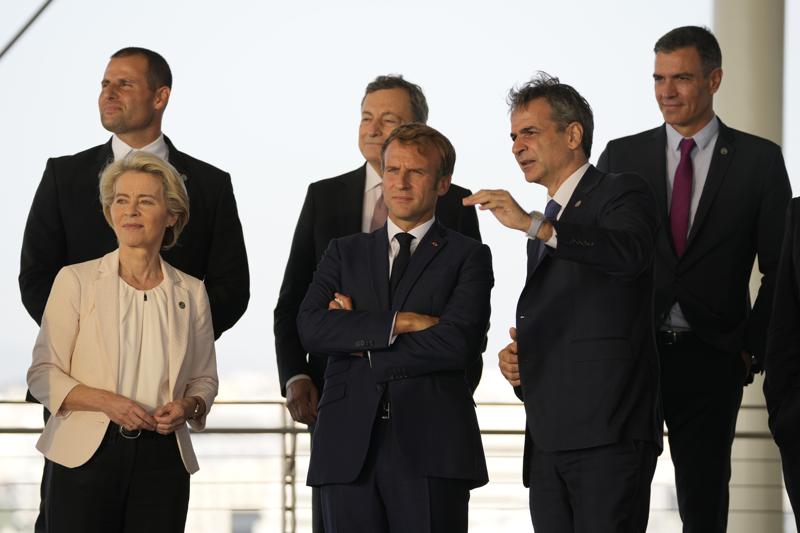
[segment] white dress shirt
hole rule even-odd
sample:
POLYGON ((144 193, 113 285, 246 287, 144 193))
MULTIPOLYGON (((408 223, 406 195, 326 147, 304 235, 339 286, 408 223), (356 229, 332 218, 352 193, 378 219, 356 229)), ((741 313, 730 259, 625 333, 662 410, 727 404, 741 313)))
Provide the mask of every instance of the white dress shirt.
POLYGON ((120 160, 132 152, 137 151, 143 151, 157 156, 166 161, 168 161, 169 150, 162 132, 159 137, 149 144, 139 149, 132 148, 123 141, 115 134, 112 137, 112 150, 114 157, 114 161, 120 160))

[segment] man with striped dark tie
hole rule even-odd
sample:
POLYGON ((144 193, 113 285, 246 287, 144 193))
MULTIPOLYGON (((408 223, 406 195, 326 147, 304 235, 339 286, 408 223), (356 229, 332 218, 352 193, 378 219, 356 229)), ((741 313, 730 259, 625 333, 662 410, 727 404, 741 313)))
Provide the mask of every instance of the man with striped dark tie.
POLYGON ((657 240, 655 266, 655 324, 660 357, 663 405, 684 533, 715 533, 727 531, 731 450, 744 387, 761 367, 772 304, 775 271, 778 260, 786 206, 790 197, 790 187, 780 147, 769 141, 728 127, 714 114, 713 99, 722 82, 721 51, 715 36, 705 28, 689 26, 672 29, 655 43, 654 93, 666 124, 644 132, 610 142, 597 163, 599 169, 611 172, 635 171, 647 179, 656 194, 661 229, 657 240), (757 297, 751 308, 749 282, 756 254, 762 277, 757 297))

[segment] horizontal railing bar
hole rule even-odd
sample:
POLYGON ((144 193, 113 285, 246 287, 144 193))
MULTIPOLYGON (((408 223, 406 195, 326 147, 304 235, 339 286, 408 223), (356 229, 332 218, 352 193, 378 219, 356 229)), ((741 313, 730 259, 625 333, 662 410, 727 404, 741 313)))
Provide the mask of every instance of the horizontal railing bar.
MULTIPOLYGON (((201 432, 190 431, 194 434, 225 434, 272 434, 276 435, 295 434, 301 434, 309 432, 306 428, 295 427, 263 428, 239 427, 231 427, 229 428, 207 428, 201 432)), ((736 432, 735 437, 739 439, 757 440, 762 439, 771 439, 772 437, 769 432, 750 431, 736 432)), ((481 435, 494 436, 503 436, 524 435, 524 430, 500 429, 493 429, 489 430, 481 430, 481 435)), ((0 434, 37 434, 42 432, 41 428, 9 427, 11 428, 0 428, 0 434)), ((668 437, 668 433, 665 431, 664 436, 668 437)))

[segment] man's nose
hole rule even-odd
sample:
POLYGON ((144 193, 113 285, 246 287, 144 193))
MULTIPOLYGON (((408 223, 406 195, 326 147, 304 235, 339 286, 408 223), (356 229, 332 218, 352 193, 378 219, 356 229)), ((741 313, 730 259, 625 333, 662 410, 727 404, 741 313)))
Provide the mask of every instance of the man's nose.
POLYGON ((677 95, 676 86, 674 82, 670 80, 666 80, 661 86, 659 93, 663 97, 669 98, 677 95))
POLYGON ((373 120, 369 125, 368 132, 370 136, 374 137, 378 137, 382 136, 382 128, 379 120, 373 120))
POLYGON ((398 185, 400 189, 404 190, 410 188, 411 176, 410 172, 401 172, 398 185))
POLYGON ((524 152, 525 148, 524 144, 522 142, 519 137, 515 139, 514 140, 512 144, 512 152, 515 156, 519 156, 520 155, 524 152))
POLYGON ((110 84, 101 89, 101 98, 108 100, 113 100, 117 98, 116 89, 110 84))

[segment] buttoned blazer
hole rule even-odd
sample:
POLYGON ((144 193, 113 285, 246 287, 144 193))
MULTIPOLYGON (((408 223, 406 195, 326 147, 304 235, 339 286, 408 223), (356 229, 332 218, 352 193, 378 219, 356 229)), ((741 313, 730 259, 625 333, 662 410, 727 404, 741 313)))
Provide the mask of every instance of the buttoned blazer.
POLYGON ((769 414, 769 426, 777 443, 781 448, 782 453, 796 453, 800 446, 800 198, 796 198, 791 201, 786 214, 786 226, 779 263, 777 269, 773 312, 769 328, 765 368, 764 390, 769 414))
MULTIPOLYGON (((114 160, 110 141, 74 155, 49 159, 32 203, 23 235, 19 284, 23 303, 32 318, 39 324, 55 277, 62 267, 98 258, 117 248, 116 237, 103 215, 98 192, 99 176, 105 167, 114 160)), ((189 196, 191 216, 176 246, 163 252, 163 257, 176 268, 204 281, 211 305, 215 338, 233 326, 246 310, 249 299, 249 272, 244 239, 229 174, 177 150, 171 141, 165 137, 169 152, 169 162, 181 173, 189 196)))
MULTIPOLYGON (((100 445, 110 420, 103 412, 81 411, 65 411, 63 401, 72 389, 80 384, 117 393, 120 351, 118 250, 98 259, 65 267, 58 273, 45 309, 41 327, 33 352, 33 361, 27 375, 29 390, 52 414, 37 444, 37 448, 51 461, 69 467, 77 467, 89 460, 100 445)), ((170 396, 172 400, 190 396, 201 396, 209 411, 217 394, 218 383, 211 316, 205 288, 201 281, 174 268, 162 260, 164 275, 162 286, 167 296, 168 346, 168 377, 170 396)), ((193 474, 199 468, 186 425, 175 431, 182 459, 188 472, 193 474)), ((205 426, 205 415, 200 419, 188 421, 195 430, 202 430, 205 426)))
MULTIPOLYGON (((284 396, 287 379, 299 374, 306 374, 312 378, 318 389, 322 390, 326 359, 307 358, 307 353, 303 348, 297 331, 296 320, 300 304, 305 295, 315 270, 331 239, 362 232, 363 197, 366 179, 366 163, 359 168, 336 177, 318 181, 309 185, 294 234, 278 299, 274 312, 274 328, 275 346, 281 391, 284 396)), ((437 200, 436 216, 445 226, 480 241, 480 234, 475 209, 461 205, 461 199, 471 194, 469 190, 452 184, 447 193, 437 200)), ((477 387, 482 368, 482 359, 476 359, 473 367, 469 370, 467 378, 473 388, 477 387)))
POLYGON ((540 450, 551 451, 583 449, 629 440, 642 440, 661 444, 661 417, 659 407, 659 374, 652 320, 653 276, 653 249, 657 226, 654 197, 647 184, 638 176, 631 174, 605 174, 589 166, 554 226, 557 234, 557 248, 549 248, 539 260, 540 241, 530 240, 528 244, 528 276, 518 302, 516 323, 521 387, 516 392, 524 399, 528 426, 524 473, 529 465, 531 439, 540 450))
POLYGON ((636 172, 648 181, 656 194, 660 230, 657 239, 655 265, 655 324, 660 327, 676 300, 696 335, 718 349, 737 354, 743 349, 760 357, 764 355, 768 322, 771 313, 775 271, 779 257, 785 210, 791 195, 789 182, 780 147, 770 141, 728 127, 720 121, 718 135, 706 180, 689 234, 684 255, 678 259, 669 234, 666 165, 666 129, 664 125, 635 135, 611 141, 599 159, 597 168, 610 172, 636 172), (756 254, 762 277, 757 297, 752 307, 748 287, 756 254))
POLYGON ((467 480, 475 487, 488 481, 482 444, 471 392, 464 380, 464 370, 478 357, 490 314, 490 294, 493 283, 490 248, 445 227, 437 222, 419 242, 390 306, 387 226, 370 234, 362 233, 332 240, 318 268, 300 308, 297 323, 303 346, 314 356, 328 359, 312 444, 308 481, 310 485, 353 482, 363 468, 382 395, 387 394, 391 402, 391 430, 404 459, 396 468, 409 469, 417 475, 467 480), (390 345, 394 314, 400 309, 440 317, 439 323, 423 331, 402 334, 390 345), (352 297, 354 311, 328 311, 334 290, 352 297), (355 352, 368 352, 368 356, 349 355, 355 352))

